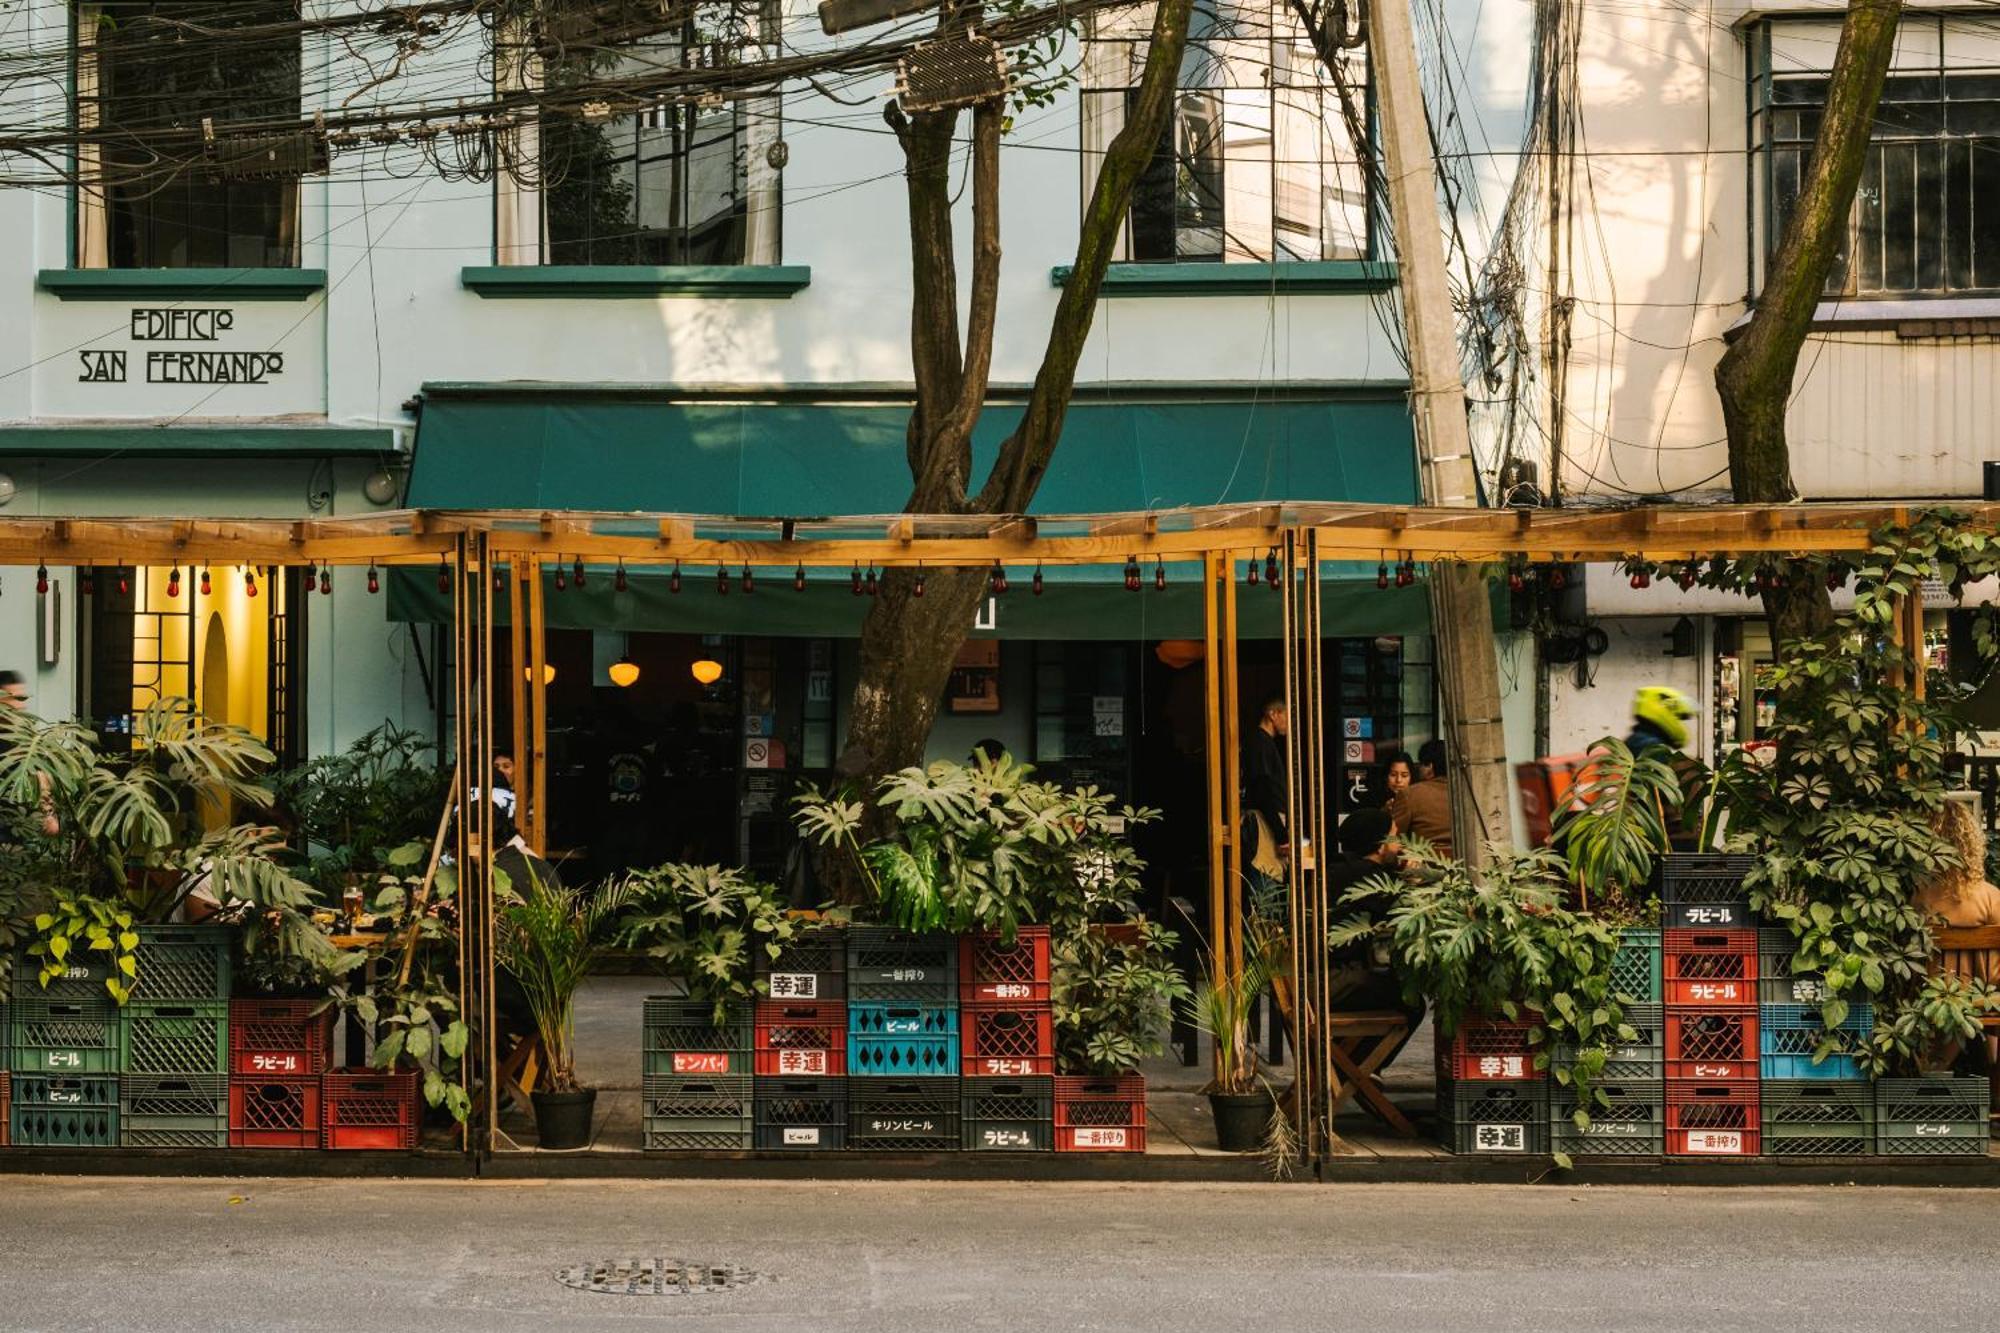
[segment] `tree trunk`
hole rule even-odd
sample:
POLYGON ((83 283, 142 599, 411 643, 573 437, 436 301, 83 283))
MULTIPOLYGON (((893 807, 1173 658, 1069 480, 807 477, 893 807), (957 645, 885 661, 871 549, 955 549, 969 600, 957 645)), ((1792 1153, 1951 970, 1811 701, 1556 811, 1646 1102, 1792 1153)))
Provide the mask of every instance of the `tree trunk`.
MULTIPOLYGON (((1003 108, 997 102, 974 110, 972 140, 973 272, 961 351, 948 167, 954 114, 885 112, 905 151, 913 257, 912 360, 917 402, 907 437, 912 490, 904 512, 1014 514, 1027 510, 1058 441, 1077 366, 1093 320, 1097 294, 1122 228, 1138 178, 1158 144, 1173 103, 1192 0, 1159 0, 1140 89, 1126 124, 1110 145, 1084 217, 1071 278, 1058 300, 1043 358, 1020 426, 1004 441, 992 471, 976 495, 970 493, 970 441, 986 397, 996 310, 999 261, 999 150, 1003 108)), ((890 570, 864 623, 852 715, 838 770, 864 786, 881 775, 921 762, 943 687, 987 587, 988 569, 926 569, 924 597, 914 596, 914 570, 890 570)), ((965 10, 948 10, 941 28, 971 21, 965 10)))
MULTIPOLYGON (((1820 129, 1799 195, 1749 321, 1725 350, 1714 372, 1725 419, 1733 495, 1743 503, 1781 503, 1797 499, 1786 434, 1786 418, 1800 354, 1833 259, 1846 236, 1855 193, 1866 164, 1872 124, 1894 48, 1903 0, 1851 0, 1843 25, 1820 129)), ((1765 592, 1763 600, 1775 641, 1780 643, 1823 631, 1831 621, 1828 590, 1801 562, 1789 562, 1783 586, 1765 592)))

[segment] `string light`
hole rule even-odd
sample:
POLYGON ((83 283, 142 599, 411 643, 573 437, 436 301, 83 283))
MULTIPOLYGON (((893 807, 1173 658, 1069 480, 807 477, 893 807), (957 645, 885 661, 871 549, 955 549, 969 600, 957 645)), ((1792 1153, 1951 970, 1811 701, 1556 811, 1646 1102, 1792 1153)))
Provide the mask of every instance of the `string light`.
MULTIPOLYGON (((440 593, 449 593, 451 589, 451 572, 446 560, 441 556, 436 575, 437 586, 440 593)), ((558 589, 561 587, 559 571, 558 576, 558 589)))
POLYGON ((741 588, 746 595, 754 593, 754 586, 753 573, 751 568, 746 562, 741 569, 741 588))
POLYGON ((1155 590, 1163 591, 1167 585, 1167 579, 1162 558, 1156 555, 1156 564, 1154 574, 1154 584, 1155 590))
POLYGON ((574 559, 572 578, 575 587, 579 589, 583 588, 586 582, 586 571, 583 559, 579 553, 574 559))
POLYGON ((1254 554, 1247 563, 1246 582, 1249 586, 1259 586, 1261 581, 1260 565, 1254 554))
POLYGON ((180 569, 176 566, 170 570, 166 591, 167 598, 178 599, 180 591, 180 569))
POLYGON ((559 553, 554 565, 554 572, 553 587, 558 592, 564 592, 568 585, 563 560, 559 553))
POLYGON ((716 573, 716 590, 719 596, 727 596, 730 591, 730 577, 725 565, 718 561, 716 573))
POLYGON ((1038 562, 1030 584, 1033 596, 1042 596, 1044 589, 1044 575, 1042 565, 1038 562))
POLYGON ((1416 581, 1416 568, 1414 560, 1407 552, 1398 567, 1395 581, 1397 587, 1402 588, 1413 586, 1416 581))
POLYGON ((507 588, 506 575, 501 565, 495 564, 492 571, 492 582, 493 590, 497 593, 504 593, 507 588))
POLYGON ((1135 555, 1128 554, 1123 573, 1124 577, 1124 585, 1127 591, 1137 592, 1141 586, 1141 571, 1135 555))
POLYGON ((1385 555, 1379 562, 1375 581, 1378 590, 1386 590, 1392 585, 1385 555))
MULTIPOLYGON (((245 568, 245 597, 254 598, 258 595, 255 579, 255 566, 245 568)), ((440 589, 447 592, 449 588, 449 573, 441 573, 441 581, 444 586, 440 589)))
POLYGON ((1272 547, 1267 553, 1264 564, 1264 576, 1266 582, 1274 592, 1281 590, 1281 578, 1276 548, 1272 547))
POLYGON ((46 595, 49 590, 49 581, 48 572, 45 564, 38 564, 37 570, 36 589, 38 595, 46 595))
POLYGON ((992 566, 989 576, 989 587, 992 594, 996 596, 1003 596, 1009 591, 1009 582, 1003 565, 996 559, 992 566))
POLYGON ((87 566, 83 570, 80 577, 80 589, 83 596, 89 597, 95 594, 95 568, 87 566))
POLYGON ((615 593, 625 593, 628 589, 628 578, 624 562, 621 555, 614 576, 613 588, 615 593))
POLYGON ((680 563, 677 559, 669 579, 669 593, 678 594, 682 589, 682 575, 680 563))
MULTIPOLYGON (((211 595, 211 581, 209 568, 203 567, 200 572, 198 591, 200 595, 205 597, 211 595)), ((373 566, 371 561, 371 585, 373 582, 373 566)), ((370 591, 376 591, 375 587, 371 586, 370 591)))
POLYGON ((912 597, 922 598, 925 594, 925 571, 920 563, 916 570, 912 587, 912 597))
MULTIPOLYGON (((319 592, 324 596, 330 596, 333 590, 331 575, 329 565, 322 563, 320 568, 318 584, 319 592)), ((496 584, 502 580, 497 568, 495 574, 496 584)))
MULTIPOLYGON (((367 572, 367 593, 372 594, 378 594, 380 590, 379 576, 375 563, 371 559, 367 572)), ((208 591, 207 570, 202 572, 201 590, 205 595, 208 591)))
POLYGON ((863 577, 858 562, 855 562, 851 572, 851 595, 858 597, 863 595, 863 577))
POLYGON ((878 596, 879 586, 875 567, 872 560, 865 577, 865 587, 866 595, 871 598, 878 596))
POLYGON ((120 596, 126 596, 130 594, 130 580, 128 570, 124 567, 117 567, 117 590, 120 596))
POLYGON ((793 584, 795 591, 805 592, 807 583, 806 573, 801 562, 795 569, 793 584))

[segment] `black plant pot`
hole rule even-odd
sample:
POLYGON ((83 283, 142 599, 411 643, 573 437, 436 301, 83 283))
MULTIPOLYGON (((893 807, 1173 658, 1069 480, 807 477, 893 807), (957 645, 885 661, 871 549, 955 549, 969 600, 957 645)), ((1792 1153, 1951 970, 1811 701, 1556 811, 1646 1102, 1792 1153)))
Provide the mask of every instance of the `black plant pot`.
POLYGON ((540 1149, 573 1149, 587 1146, 591 1139, 596 1089, 583 1089, 564 1093, 536 1091, 531 1094, 540 1149))
POLYGON ((1263 1149, 1276 1104, 1269 1092, 1261 1090, 1242 1094, 1208 1093, 1215 1122, 1219 1147, 1225 1152, 1251 1152, 1263 1149))

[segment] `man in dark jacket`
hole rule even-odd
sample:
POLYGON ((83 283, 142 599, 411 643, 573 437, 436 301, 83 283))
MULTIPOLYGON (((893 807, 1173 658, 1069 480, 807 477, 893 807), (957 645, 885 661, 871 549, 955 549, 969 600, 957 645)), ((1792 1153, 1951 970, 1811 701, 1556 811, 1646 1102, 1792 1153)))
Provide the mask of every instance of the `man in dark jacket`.
MULTIPOLYGON (((1257 726, 1246 737, 1243 748, 1241 777, 1245 828, 1255 828, 1259 819, 1273 842, 1268 851, 1279 859, 1289 853, 1289 837, 1286 816, 1289 784, 1285 744, 1289 729, 1285 700, 1276 695, 1264 703, 1257 726)), ((1245 864, 1263 858, 1258 845, 1245 837, 1245 864)))

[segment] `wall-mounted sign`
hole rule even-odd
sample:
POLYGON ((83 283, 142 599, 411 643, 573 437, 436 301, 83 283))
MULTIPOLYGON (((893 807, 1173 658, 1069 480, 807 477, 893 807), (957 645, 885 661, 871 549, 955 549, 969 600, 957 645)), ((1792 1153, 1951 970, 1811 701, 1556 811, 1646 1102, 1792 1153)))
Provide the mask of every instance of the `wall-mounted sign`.
POLYGON ((953 713, 996 713, 1000 711, 1000 646, 998 640, 967 640, 959 651, 946 686, 948 710, 953 713))
MULTIPOLYGON (((203 385, 264 384, 284 372, 284 353, 266 350, 161 349, 141 348, 144 383, 203 385)), ((182 309, 141 307, 131 309, 128 330, 133 342, 214 342, 235 326, 235 311, 221 308, 182 309)), ((124 383, 129 379, 131 359, 126 349, 87 348, 79 350, 79 382, 97 384, 124 383)))
POLYGON ((108 417, 275 415, 325 410, 325 386, 321 374, 300 372, 324 362, 325 321, 317 309, 302 319, 300 309, 281 302, 212 306, 137 305, 106 307, 96 302, 36 302, 37 337, 52 345, 72 348, 68 354, 44 360, 35 370, 37 415, 108 417))

